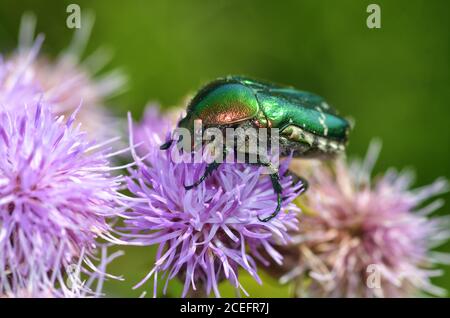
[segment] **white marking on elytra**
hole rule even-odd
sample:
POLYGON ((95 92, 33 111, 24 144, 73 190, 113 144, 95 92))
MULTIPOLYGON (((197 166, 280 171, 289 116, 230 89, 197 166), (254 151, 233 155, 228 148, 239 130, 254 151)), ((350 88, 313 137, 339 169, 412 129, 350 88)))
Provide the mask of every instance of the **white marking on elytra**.
POLYGON ((330 108, 328 104, 326 102, 322 102, 321 105, 321 107, 327 110, 330 108))
MULTIPOLYGON (((328 127, 325 122, 326 117, 321 107, 315 107, 316 110, 320 113, 319 118, 319 122, 322 126, 324 130, 324 135, 327 136, 328 136, 328 127)), ((324 104, 328 106, 326 103, 322 103, 322 106, 322 107, 326 108, 323 105, 324 104)))

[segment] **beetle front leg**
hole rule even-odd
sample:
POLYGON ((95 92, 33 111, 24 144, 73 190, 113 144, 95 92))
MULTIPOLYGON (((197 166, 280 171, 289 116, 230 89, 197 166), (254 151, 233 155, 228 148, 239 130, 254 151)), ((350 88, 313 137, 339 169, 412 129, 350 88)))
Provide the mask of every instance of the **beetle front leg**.
MULTIPOLYGON (((217 162, 215 159, 214 161, 207 165, 207 166, 204 173, 200 178, 201 179, 197 180, 194 184, 188 186, 184 185, 184 186, 186 190, 190 190, 196 187, 206 180, 207 176, 208 177, 220 166, 221 162, 217 162)), ((223 151, 223 158, 225 158, 228 152, 226 148, 224 148, 223 151)))
POLYGON ((199 180, 198 180, 193 184, 188 186, 184 185, 185 189, 187 190, 191 190, 191 189, 196 187, 199 185, 209 176, 219 167, 221 163, 214 161, 212 163, 208 164, 203 175, 201 176, 199 180))
POLYGON ((173 142, 173 140, 169 140, 165 142, 165 143, 160 146, 160 150, 165 150, 169 149, 173 142))

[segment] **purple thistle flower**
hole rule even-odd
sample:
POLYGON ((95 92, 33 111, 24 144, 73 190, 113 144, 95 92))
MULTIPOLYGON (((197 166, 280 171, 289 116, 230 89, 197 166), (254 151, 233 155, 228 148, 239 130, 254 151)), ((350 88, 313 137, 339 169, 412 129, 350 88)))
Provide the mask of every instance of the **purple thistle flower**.
POLYGON ((16 52, 4 60, 0 59, 0 104, 7 105, 12 108, 23 107, 24 101, 29 102, 37 99, 41 94, 46 102, 51 105, 53 112, 58 115, 70 116, 82 101, 83 107, 79 112, 76 121, 83 124, 83 129, 98 140, 106 140, 117 135, 117 130, 123 129, 121 121, 114 117, 105 105, 107 99, 122 92, 126 85, 126 76, 118 69, 99 76, 95 74, 103 69, 110 59, 110 54, 104 50, 99 49, 82 61, 81 57, 88 41, 93 24, 93 17, 90 13, 83 16, 83 28, 76 29, 73 39, 68 48, 55 59, 38 54, 44 38, 43 34, 34 39, 36 18, 33 14, 23 14, 19 35, 19 46, 16 52), (23 87, 25 91, 20 95, 16 92, 23 87), (17 102, 13 102, 12 97, 17 98, 17 102))
POLYGON ((41 251, 32 251, 28 258, 34 258, 32 262, 33 266, 30 270, 30 275, 20 283, 20 289, 13 292, 10 290, 4 294, 0 294, 0 298, 97 298, 103 296, 103 284, 108 278, 123 279, 120 277, 116 277, 106 273, 106 269, 109 264, 117 258, 123 255, 123 251, 118 251, 108 255, 106 246, 101 246, 98 264, 94 265, 83 257, 79 258, 78 262, 65 267, 63 271, 58 271, 50 275, 46 272, 48 269, 41 258, 41 251))
POLYGON ((107 222, 109 218, 117 216, 121 211, 117 204, 120 197, 117 191, 120 185, 121 177, 113 177, 107 159, 114 154, 107 154, 106 143, 98 144, 88 141, 85 134, 78 127, 74 127, 75 113, 65 122, 63 117, 55 118, 47 105, 40 103, 25 107, 18 111, 8 111, 0 109, 0 294, 17 293, 30 285, 39 286, 46 275, 62 275, 65 268, 82 257, 90 258, 96 247, 96 238, 110 238, 111 229, 107 222))
POLYGON ((153 149, 150 147, 155 147, 155 145, 162 144, 169 138, 172 129, 180 118, 182 114, 182 110, 176 109, 166 113, 161 113, 160 108, 158 104, 151 103, 146 106, 144 112, 141 122, 133 126, 133 133, 134 143, 142 146, 136 148, 136 151, 143 156, 153 149))
POLYGON ((36 58, 43 41, 43 36, 39 36, 26 56, 23 56, 20 63, 16 62, 15 59, 4 59, 0 54, 0 106, 4 109, 15 109, 23 107, 26 103, 35 103, 42 99, 43 93, 38 84, 34 79, 33 73, 29 67, 36 58))
POLYGON ((431 251, 431 249, 445 242, 450 236, 448 217, 429 218, 429 214, 443 205, 442 199, 425 206, 423 202, 449 189, 446 180, 439 179, 430 185, 414 190, 409 190, 413 179, 411 172, 398 172, 392 169, 372 181, 370 175, 379 151, 379 144, 375 143, 371 147, 364 162, 354 162, 348 165, 341 160, 337 161, 333 169, 319 163, 308 168, 302 163, 292 169, 308 178, 310 187, 306 195, 298 199, 304 213, 299 217, 300 227, 296 237, 296 244, 285 249, 284 254, 289 265, 277 270, 285 273, 282 282, 292 281, 296 282, 296 296, 335 297, 400 297, 417 295, 420 291, 442 296, 446 291, 431 284, 430 277, 442 275, 441 271, 432 268, 440 261, 449 261, 448 255, 431 251))
MULTIPOLYGON (((217 285, 223 280, 227 280, 237 289, 241 288, 246 293, 239 282, 238 271, 240 267, 248 272, 257 282, 262 283, 257 272, 257 260, 265 265, 269 264, 267 256, 278 263, 282 263, 282 257, 274 247, 274 243, 285 244, 291 240, 287 231, 296 229, 296 216, 299 210, 292 202, 302 191, 301 183, 294 184, 291 176, 282 176, 281 181, 284 190, 282 211, 276 218, 266 223, 260 222, 256 216, 271 214, 276 204, 276 198, 269 178, 260 168, 241 164, 223 164, 215 173, 199 186, 189 191, 185 190, 183 185, 198 179, 204 171, 206 164, 174 163, 170 157, 170 151, 161 151, 156 138, 149 138, 146 146, 150 150, 144 161, 133 152, 137 165, 136 169, 131 169, 127 187, 133 195, 131 209, 126 216, 123 239, 128 241, 132 244, 145 246, 158 245, 156 260, 154 266, 148 274, 135 288, 142 285, 153 276, 154 280, 154 294, 156 298, 158 277, 165 279, 164 294, 170 280, 178 277, 184 281, 183 298, 190 292, 203 292, 208 295, 213 291, 216 297, 221 297, 217 285)), ((289 159, 280 166, 281 176, 286 172, 289 159)), ((147 131, 152 135, 159 135, 152 129, 154 125, 149 125, 147 131)), ((134 144, 130 116, 130 144, 134 144)))

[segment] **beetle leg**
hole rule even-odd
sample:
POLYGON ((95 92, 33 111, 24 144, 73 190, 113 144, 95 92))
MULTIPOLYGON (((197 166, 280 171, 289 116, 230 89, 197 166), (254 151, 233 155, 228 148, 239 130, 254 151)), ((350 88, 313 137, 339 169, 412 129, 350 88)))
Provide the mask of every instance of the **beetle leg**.
POLYGON ((275 211, 269 216, 262 219, 258 216, 258 220, 262 222, 267 222, 271 220, 273 218, 277 216, 281 209, 282 199, 282 187, 280 183, 280 179, 278 171, 274 173, 270 174, 270 176, 272 183, 273 188, 277 196, 277 205, 275 211))
POLYGON ((216 170, 220 165, 220 163, 215 161, 214 161, 207 165, 207 166, 204 173, 199 180, 198 180, 193 184, 188 186, 184 185, 185 189, 187 190, 191 190, 191 189, 196 187, 199 185, 216 170))
MULTIPOLYGON (((170 148, 172 144, 175 140, 174 139, 170 139, 160 146, 160 150, 166 150, 170 148)), ((182 142, 183 138, 183 135, 180 135, 178 139, 177 144, 178 145, 182 142)))
MULTIPOLYGON (((186 190, 190 190, 193 188, 194 188, 199 185, 208 177, 219 167, 222 162, 217 162, 215 159, 214 161, 207 165, 207 166, 204 173, 200 179, 193 184, 188 186, 184 185, 184 186, 186 190)), ((223 150, 223 158, 222 158, 224 161, 228 152, 228 151, 225 147, 223 150)))
POLYGON ((269 159, 264 156, 259 158, 260 159, 257 165, 266 167, 271 171, 270 176, 272 184, 274 191, 277 196, 277 205, 275 210, 272 214, 267 217, 261 219, 258 215, 258 220, 262 222, 267 222, 277 216, 281 209, 282 200, 282 187, 280 183, 280 178, 278 169, 273 166, 269 159))
POLYGON ((169 149, 171 145, 173 142, 173 140, 170 140, 166 142, 160 146, 160 150, 165 150, 169 149))
POLYGON ((309 183, 305 177, 299 176, 291 171, 289 170, 287 170, 285 174, 287 176, 291 176, 293 180, 292 183, 293 185, 298 183, 301 182, 303 190, 302 194, 303 193, 304 193, 308 190, 309 186, 309 183))
MULTIPOLYGON (((281 193, 282 195, 282 187, 280 183, 280 179, 278 171, 274 172, 275 173, 270 174, 271 179, 274 190, 277 195, 277 206, 275 210, 271 215, 267 217, 262 219, 258 216, 258 219, 262 222, 267 222, 269 221, 277 215, 281 209, 282 198, 281 193)), ((298 180, 297 182, 302 182, 303 187, 305 192, 308 188, 308 183, 306 179, 305 178, 294 175, 298 180)), ((266 164, 262 163, 261 165, 269 167, 271 167, 270 163, 266 164)))

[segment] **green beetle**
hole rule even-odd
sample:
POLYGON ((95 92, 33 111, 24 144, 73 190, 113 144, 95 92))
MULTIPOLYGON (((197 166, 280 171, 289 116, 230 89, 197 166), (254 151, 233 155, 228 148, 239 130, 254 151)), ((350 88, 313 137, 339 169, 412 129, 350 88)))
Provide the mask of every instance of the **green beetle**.
MULTIPOLYGON (((350 128, 349 122, 337 114, 321 97, 311 93, 239 76, 228 76, 209 83, 196 94, 187 107, 187 115, 179 122, 178 127, 186 128, 194 134, 194 121, 200 119, 204 128, 215 127, 221 129, 232 127, 279 128, 279 142, 281 155, 288 155, 292 153, 294 157, 328 157, 333 156, 345 150, 350 128)), ((266 223, 280 212, 282 199, 281 195, 282 189, 280 184, 278 171, 275 170, 270 174, 274 190, 277 195, 277 206, 273 214, 261 220, 266 223)), ((203 176, 192 185, 184 187, 188 190, 198 185, 206 179, 220 164, 214 161, 208 165, 203 176)), ((174 140, 170 140, 161 146, 161 149, 168 149, 174 140)), ((266 160, 262 160, 257 163, 270 167, 270 163, 266 160)))

